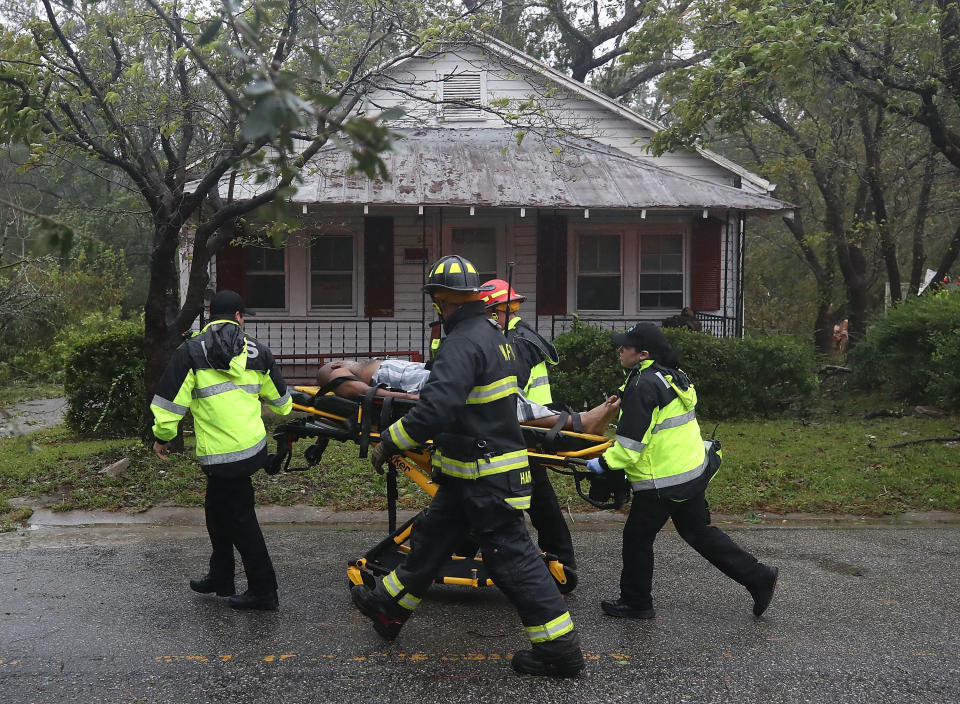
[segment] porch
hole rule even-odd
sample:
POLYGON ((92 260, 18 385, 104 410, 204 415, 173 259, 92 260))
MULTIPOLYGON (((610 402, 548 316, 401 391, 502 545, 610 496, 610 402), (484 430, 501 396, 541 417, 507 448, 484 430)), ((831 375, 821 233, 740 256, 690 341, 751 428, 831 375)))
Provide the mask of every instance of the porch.
MULTIPOLYGON (((424 361, 428 355, 430 335, 429 322, 419 319, 345 318, 294 318, 270 319, 258 316, 245 319, 245 329, 273 351, 285 379, 292 384, 313 383, 320 366, 332 360, 378 357, 404 358, 413 361, 424 361)), ((570 315, 553 315, 524 318, 542 334, 550 340, 571 329, 575 318, 570 315)), ((696 313, 704 332, 719 337, 732 337, 740 334, 740 322, 735 319, 712 314, 696 313)), ((606 330, 623 330, 635 323, 636 319, 578 316, 583 323, 606 330)))

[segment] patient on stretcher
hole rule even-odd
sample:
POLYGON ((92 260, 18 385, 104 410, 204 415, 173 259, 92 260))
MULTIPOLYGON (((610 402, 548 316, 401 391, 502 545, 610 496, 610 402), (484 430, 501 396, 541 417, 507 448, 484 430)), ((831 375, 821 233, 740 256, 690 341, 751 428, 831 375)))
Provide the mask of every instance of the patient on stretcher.
MULTIPOLYGON (((377 388, 376 395, 417 401, 421 390, 430 374, 423 363, 394 359, 360 361, 342 361, 326 363, 318 372, 317 383, 321 388, 321 394, 332 392, 341 397, 351 399, 360 399, 374 386, 385 385, 385 388, 377 388)), ((610 396, 603 403, 578 415, 584 434, 602 435, 618 411, 620 403, 618 396, 610 396)), ((536 427, 553 428, 562 415, 546 407, 531 401, 519 393, 517 411, 518 420, 523 424, 536 427)), ((574 418, 567 414, 562 430, 577 430, 574 418)))

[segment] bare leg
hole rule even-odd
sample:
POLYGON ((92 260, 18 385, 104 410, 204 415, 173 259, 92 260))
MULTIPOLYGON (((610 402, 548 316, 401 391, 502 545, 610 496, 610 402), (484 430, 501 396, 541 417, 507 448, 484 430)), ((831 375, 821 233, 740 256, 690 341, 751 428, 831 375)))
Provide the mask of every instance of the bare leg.
MULTIPOLYGON (((617 396, 610 396, 607 400, 595 407, 580 414, 583 430, 587 434, 602 435, 619 410, 620 400, 617 396)), ((535 427, 552 428, 557 421, 558 414, 524 421, 523 425, 535 427)), ((572 420, 568 418, 562 430, 573 430, 572 420)))
POLYGON ((601 404, 581 414, 581 421, 583 425, 584 433, 598 435, 603 435, 609 425, 614 419, 619 410, 620 404, 620 399, 616 396, 610 396, 601 404))

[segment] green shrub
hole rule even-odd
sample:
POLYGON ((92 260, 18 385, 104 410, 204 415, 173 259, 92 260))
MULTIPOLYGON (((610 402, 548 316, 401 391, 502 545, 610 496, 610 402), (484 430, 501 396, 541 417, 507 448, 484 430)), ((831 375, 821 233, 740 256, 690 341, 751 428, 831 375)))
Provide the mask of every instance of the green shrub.
MULTIPOLYGON (((772 336, 746 339, 720 338, 675 327, 664 331, 678 353, 681 367, 697 386, 700 414, 705 417, 720 419, 777 415, 810 401, 817 389, 813 350, 790 336, 772 336)), ((623 382, 623 375, 610 342, 611 333, 583 324, 578 319, 571 330, 557 337, 554 342, 560 355, 560 363, 549 371, 554 400, 578 408, 597 404, 604 393, 618 388, 623 382)))
POLYGON ((583 324, 579 319, 575 317, 571 330, 560 335, 553 341, 560 358, 559 364, 548 368, 552 395, 555 403, 565 404, 577 410, 594 406, 601 402, 607 395, 615 393, 624 380, 620 369, 617 355, 610 344, 611 331, 583 324))
POLYGON ((815 359, 812 347, 791 336, 773 335, 745 339, 733 338, 718 338, 682 329, 666 329, 665 333, 678 353, 681 367, 697 386, 699 414, 716 419, 778 416, 787 411, 801 408, 812 399, 817 389, 817 381, 814 373, 815 359))
POLYGON ((145 412, 143 378, 144 368, 142 348, 143 340, 143 325, 141 321, 113 322, 107 330, 99 330, 75 341, 66 366, 64 386, 67 402, 66 420, 68 425, 78 433, 103 437, 136 435, 143 425, 145 412))
POLYGON ((909 299, 900 303, 872 325, 864 338, 851 350, 849 362, 853 370, 851 383, 860 388, 881 390, 899 400, 910 403, 930 403, 953 409, 960 409, 960 292, 948 290, 909 299))
POLYGON ((64 343, 69 347, 71 340, 86 337, 91 326, 108 324, 119 319, 125 290, 131 285, 123 253, 96 242, 87 242, 69 266, 61 268, 53 257, 27 258, 18 265, 0 271, 0 380, 40 380, 58 382, 65 366, 67 354, 64 343), (103 320, 87 322, 91 315, 100 315, 103 320))

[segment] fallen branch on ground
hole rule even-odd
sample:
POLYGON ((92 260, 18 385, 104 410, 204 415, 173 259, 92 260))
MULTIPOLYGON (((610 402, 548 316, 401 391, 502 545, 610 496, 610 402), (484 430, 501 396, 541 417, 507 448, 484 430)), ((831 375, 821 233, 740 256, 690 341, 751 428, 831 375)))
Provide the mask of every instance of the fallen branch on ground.
POLYGON ((960 442, 960 431, 959 429, 954 437, 944 437, 928 438, 901 442, 892 444, 885 447, 887 449, 931 442, 960 442))

